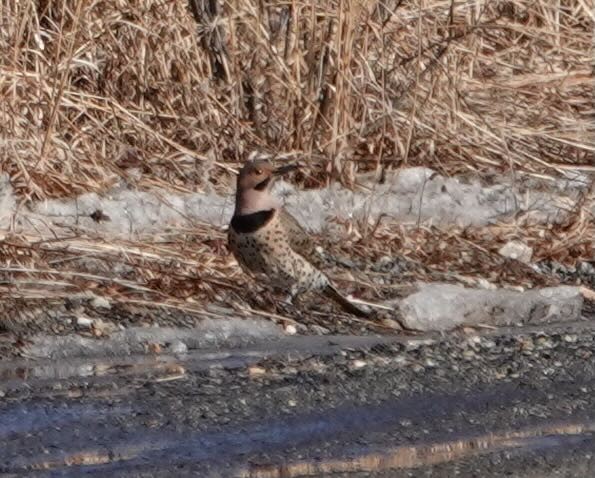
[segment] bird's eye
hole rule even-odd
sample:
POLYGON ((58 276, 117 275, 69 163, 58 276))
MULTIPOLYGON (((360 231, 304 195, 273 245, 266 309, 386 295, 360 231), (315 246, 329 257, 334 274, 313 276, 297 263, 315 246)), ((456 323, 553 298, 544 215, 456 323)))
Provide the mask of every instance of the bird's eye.
POLYGON ((262 169, 255 169, 255 174, 257 175, 261 175, 263 173, 262 169))

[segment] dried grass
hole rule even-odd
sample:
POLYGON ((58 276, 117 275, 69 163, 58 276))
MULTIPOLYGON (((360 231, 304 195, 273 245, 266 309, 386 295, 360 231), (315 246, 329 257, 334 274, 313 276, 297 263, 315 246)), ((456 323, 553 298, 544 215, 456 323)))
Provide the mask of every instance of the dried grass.
MULTIPOLYGON (((160 187, 181 192, 214 186, 228 190, 229 173, 253 148, 306 159, 313 173, 304 184, 322 184, 333 176, 351 182, 356 172, 423 164, 448 175, 459 172, 508 171, 551 175, 566 169, 595 171, 595 151, 592 60, 593 4, 583 0, 543 0, 447 2, 436 0, 370 2, 353 0, 287 2, 244 0, 169 2, 161 0, 0 0, 0 163, 22 201, 103 191, 128 174, 129 168, 142 168, 139 187, 160 187)), ((120 299, 181 304, 191 299, 198 302, 230 298, 244 279, 221 253, 224 239, 220 231, 198 228, 143 243, 116 242, 77 234, 54 239, 13 236, 2 242, 3 295, 48 296, 48 283, 58 295, 91 288, 120 299), (103 264, 103 275, 85 265, 83 259, 93 258, 103 264), (124 264, 129 268, 116 275, 113 264, 124 264)), ((539 249, 538 257, 592 254, 585 241, 594 220, 584 215, 564 233, 574 241, 571 248, 552 241, 550 251, 539 249)), ((392 244, 416 240, 378 229, 358 251, 362 258, 372 259, 376 249, 389 254, 392 244)), ((430 236, 444 240, 443 235, 422 233, 415 260, 438 265, 427 254, 437 254, 430 236)), ((474 252, 477 238, 459 230, 448 239, 474 252)), ((493 251, 493 245, 481 244, 483 262, 493 251)))
POLYGON ((54 1, 4 0, 0 1, 0 41, 0 159, 20 194, 27 198, 65 196, 107 188, 133 164, 143 167, 143 184, 195 189, 225 170, 213 166, 238 163, 252 147, 309 158, 318 171, 343 171, 348 178, 357 169, 420 163, 450 173, 460 170, 509 169, 540 171, 571 167, 594 168, 592 48, 593 7, 583 0, 452 3, 434 0, 377 2, 350 0, 323 2, 239 1, 81 0, 54 1))

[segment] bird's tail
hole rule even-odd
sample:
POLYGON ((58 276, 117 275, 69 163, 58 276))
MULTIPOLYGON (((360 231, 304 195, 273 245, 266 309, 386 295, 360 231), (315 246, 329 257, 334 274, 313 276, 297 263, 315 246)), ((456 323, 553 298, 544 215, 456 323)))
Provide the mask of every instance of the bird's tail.
POLYGON ((333 300, 342 307, 342 309, 351 314, 355 315, 359 317, 369 317, 370 313, 357 306, 350 301, 339 292, 332 284, 328 284, 323 291, 325 295, 333 300))

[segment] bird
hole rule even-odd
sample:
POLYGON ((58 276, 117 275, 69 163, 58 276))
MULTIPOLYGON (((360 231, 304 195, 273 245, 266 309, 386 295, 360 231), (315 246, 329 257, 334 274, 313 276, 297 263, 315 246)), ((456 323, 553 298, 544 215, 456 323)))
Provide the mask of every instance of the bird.
POLYGON ((330 279, 321 269, 322 262, 314 241, 295 218, 285 209, 271 191, 276 179, 298 168, 294 163, 275 168, 268 159, 254 159, 246 162, 240 170, 237 178, 235 204, 235 209, 228 230, 228 246, 243 270, 257 281, 266 283, 288 294, 287 301, 291 303, 293 299, 308 291, 315 291, 333 300, 347 312, 360 317, 368 317, 369 313, 356 305, 340 293, 330 279))

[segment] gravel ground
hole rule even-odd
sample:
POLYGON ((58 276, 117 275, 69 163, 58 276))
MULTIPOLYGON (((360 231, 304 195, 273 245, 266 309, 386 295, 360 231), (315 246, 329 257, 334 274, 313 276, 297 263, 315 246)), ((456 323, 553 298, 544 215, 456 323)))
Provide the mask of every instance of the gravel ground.
POLYGON ((442 336, 296 336, 235 347, 193 351, 187 354, 58 361, 4 361, 0 370, 0 471, 5 476, 169 476, 174 469, 176 476, 269 477, 317 476, 373 477, 428 476, 592 476, 595 424, 595 321, 587 320, 557 327, 460 332, 442 336))

